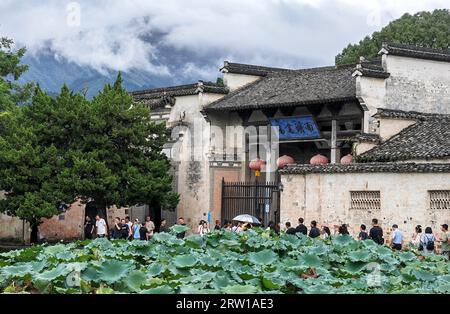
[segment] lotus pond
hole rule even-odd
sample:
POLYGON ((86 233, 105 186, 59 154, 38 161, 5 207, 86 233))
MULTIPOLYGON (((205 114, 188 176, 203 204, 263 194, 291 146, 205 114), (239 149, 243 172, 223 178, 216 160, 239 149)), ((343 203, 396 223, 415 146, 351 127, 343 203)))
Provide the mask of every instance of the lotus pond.
POLYGON ((156 233, 151 241, 109 241, 105 239, 97 239, 93 241, 80 241, 68 244, 42 245, 0 254, 0 293, 146 293, 150 294, 181 293, 334 293, 450 293, 450 264, 442 256, 431 254, 422 259, 413 251, 396 252, 385 246, 380 246, 371 241, 356 241, 348 236, 337 236, 325 240, 291 235, 276 236, 261 230, 251 230, 240 234, 225 231, 213 232, 203 237, 193 235, 183 239, 176 238, 175 233, 181 231, 176 228, 171 233, 156 233))

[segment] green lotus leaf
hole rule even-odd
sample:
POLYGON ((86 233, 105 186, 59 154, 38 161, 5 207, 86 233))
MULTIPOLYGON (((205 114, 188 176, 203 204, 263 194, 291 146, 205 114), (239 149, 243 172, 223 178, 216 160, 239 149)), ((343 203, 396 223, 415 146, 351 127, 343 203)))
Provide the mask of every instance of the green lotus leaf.
POLYGON ((103 286, 99 287, 101 288, 96 289, 96 294, 114 294, 115 292, 112 288, 103 286))
POLYGON ((51 281, 62 276, 66 276, 67 275, 71 272, 73 271, 71 267, 69 267, 65 264, 59 264, 58 266, 50 270, 49 270, 39 273, 36 274, 35 277, 36 280, 47 281, 51 281))
POLYGON ((252 294, 257 292, 258 290, 255 286, 247 285, 233 285, 231 286, 223 287, 221 291, 226 294, 252 294))
POLYGON ((178 268, 188 268, 192 267, 196 265, 198 261, 196 257, 195 256, 191 254, 186 254, 188 255, 184 255, 176 256, 173 260, 173 264, 178 268))
POLYGON ((161 286, 159 287, 153 288, 140 291, 141 294, 171 294, 173 293, 173 289, 171 287, 167 286, 161 286))
POLYGON ((278 255, 271 250, 267 249, 260 251, 255 253, 255 252, 250 253, 249 256, 249 261, 254 264, 259 265, 267 265, 271 264, 277 260, 278 259, 278 255))
POLYGON ((32 265, 28 263, 26 264, 21 264, 10 266, 6 266, 1 268, 0 270, 2 274, 6 277, 12 277, 19 278, 24 276, 32 272, 32 265))
POLYGON ((99 274, 98 270, 92 267, 88 267, 88 268, 81 272, 81 278, 87 281, 88 282, 95 282, 99 281, 99 274))
POLYGON ((368 264, 367 262, 362 262, 358 261, 360 262, 347 262, 345 265, 344 269, 349 272, 352 273, 358 273, 364 270, 368 264))
POLYGON ((98 270, 98 275, 99 279, 110 284, 118 281, 127 275, 133 263, 130 261, 110 260, 106 260, 108 261, 103 262, 101 266, 98 270))
POLYGON ((145 274, 143 272, 135 270, 136 271, 132 271, 127 275, 126 279, 126 283, 131 290, 135 292, 139 291, 142 285, 143 285, 147 278, 145 274))
POLYGON ((371 253, 368 251, 364 250, 361 250, 357 251, 353 251, 349 253, 347 255, 351 262, 358 262, 362 261, 365 262, 370 261, 371 257, 371 253))
POLYGON ((344 245, 344 246, 354 242, 355 241, 351 236, 347 235, 338 235, 333 237, 332 240, 334 244, 344 245))
POLYGON ((185 241, 188 246, 195 248, 200 248, 204 246, 205 245, 205 241, 204 238, 198 235, 192 235, 186 238, 185 237, 185 241))
POLYGON ((332 290, 333 289, 328 286, 324 285, 313 285, 315 286, 310 286, 305 289, 304 292, 308 294, 329 294, 333 292, 332 290))
POLYGON ((403 262, 415 261, 417 259, 416 255, 412 252, 408 251, 409 252, 402 252, 398 254, 399 259, 403 262))
POLYGON ((152 263, 147 269, 147 274, 149 274, 151 276, 157 276, 161 274, 164 270, 165 269, 164 266, 158 263, 152 263))
POLYGON ((310 254, 303 254, 300 258, 300 260, 301 264, 302 264, 309 267, 317 267, 321 265, 321 261, 317 256, 310 254))
POLYGON ((427 281, 431 281, 435 280, 436 276, 432 273, 421 269, 416 269, 418 270, 413 270, 411 274, 412 275, 418 279, 420 280, 427 281))
POLYGON ((176 234, 188 231, 189 229, 189 227, 181 225, 177 225, 179 224, 175 225, 171 227, 170 226, 170 231, 176 234))

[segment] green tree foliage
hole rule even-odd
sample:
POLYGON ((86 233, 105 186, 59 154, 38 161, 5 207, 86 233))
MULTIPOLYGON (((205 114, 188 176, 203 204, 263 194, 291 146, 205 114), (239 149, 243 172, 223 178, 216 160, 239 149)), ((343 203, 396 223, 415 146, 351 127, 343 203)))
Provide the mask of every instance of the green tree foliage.
POLYGON ((103 91, 91 101, 79 94, 74 94, 64 85, 57 98, 51 98, 37 86, 30 106, 14 107, 14 114, 5 114, 0 117, 0 124, 5 128, 0 138, 0 189, 6 191, 6 198, 0 201, 0 210, 19 217, 35 225, 40 223, 42 217, 51 217, 58 213, 58 205, 62 202, 69 204, 78 199, 85 201, 92 199, 100 210, 113 205, 122 206, 141 204, 165 204, 168 199, 172 207, 178 200, 171 191, 171 178, 168 174, 170 163, 161 151, 166 139, 165 125, 153 123, 146 105, 133 103, 132 97, 122 87, 120 74, 114 86, 106 85, 103 91))
POLYGON ((385 42, 407 44, 439 49, 448 49, 450 44, 450 11, 447 9, 438 9, 431 12, 419 12, 413 15, 406 13, 400 18, 390 23, 379 32, 374 32, 371 36, 367 36, 357 44, 349 44, 341 53, 336 56, 335 61, 337 65, 355 63, 359 61, 359 57, 371 58, 376 57, 384 41, 385 42))
POLYGON ((33 83, 29 83, 22 85, 15 83, 26 70, 27 72, 28 66, 20 63, 26 52, 26 48, 21 48, 16 51, 13 49, 14 43, 11 39, 3 37, 0 40, 0 111, 11 107, 11 102, 18 103, 24 103, 28 101, 32 94, 33 87, 33 83))

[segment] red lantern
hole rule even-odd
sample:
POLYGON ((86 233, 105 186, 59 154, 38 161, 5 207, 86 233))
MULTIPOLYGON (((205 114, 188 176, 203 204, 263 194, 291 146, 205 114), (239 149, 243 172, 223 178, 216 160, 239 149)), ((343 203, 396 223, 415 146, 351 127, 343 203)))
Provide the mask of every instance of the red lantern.
POLYGON ((320 154, 316 154, 318 155, 313 156, 310 161, 310 164, 315 165, 324 165, 329 163, 329 161, 327 157, 320 154))
POLYGON ((283 168, 287 165, 289 164, 293 164, 295 162, 293 158, 289 156, 285 155, 283 155, 277 159, 277 163, 278 169, 282 169, 283 168))
POLYGON ((348 154, 341 158, 340 163, 343 164, 348 165, 346 164, 351 164, 353 161, 353 156, 350 154, 348 154))
POLYGON ((259 177, 260 176, 260 172, 262 168, 265 164, 265 161, 259 158, 256 158, 249 163, 249 167, 250 169, 255 171, 255 176, 259 177))

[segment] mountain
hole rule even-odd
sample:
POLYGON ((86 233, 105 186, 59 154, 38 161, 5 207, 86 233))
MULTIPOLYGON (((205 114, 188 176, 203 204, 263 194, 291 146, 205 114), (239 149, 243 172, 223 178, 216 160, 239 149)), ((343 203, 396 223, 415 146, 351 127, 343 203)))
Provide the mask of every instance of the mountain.
MULTIPOLYGON (((29 69, 19 80, 20 83, 31 81, 38 83, 42 89, 46 91, 50 94, 55 94, 59 92, 64 83, 72 90, 77 92, 87 90, 86 96, 90 98, 97 94, 103 88, 106 83, 114 83, 118 73, 115 71, 107 71, 107 73, 102 73, 88 66, 81 66, 64 58, 58 57, 52 53, 48 51, 31 55, 27 55, 22 59, 24 64, 29 64, 29 69)), ((200 78, 188 77, 183 77, 181 81, 173 76, 152 74, 142 70, 135 69, 121 73, 123 76, 124 87, 130 91, 183 83, 192 83, 200 78)))

